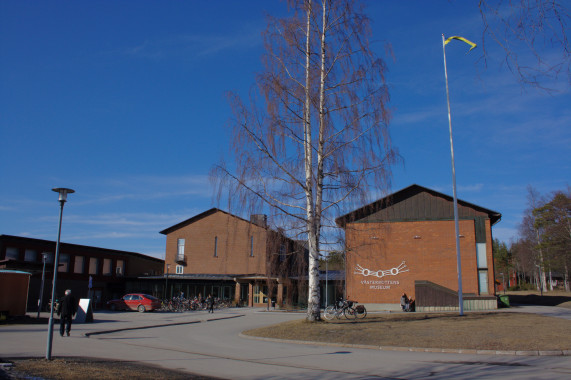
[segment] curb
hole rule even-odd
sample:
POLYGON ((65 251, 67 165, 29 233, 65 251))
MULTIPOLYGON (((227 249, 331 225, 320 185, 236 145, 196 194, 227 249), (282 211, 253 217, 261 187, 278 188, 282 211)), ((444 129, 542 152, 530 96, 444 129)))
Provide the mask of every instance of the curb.
POLYGON ((107 334, 124 331, 135 330, 148 329, 161 327, 183 325, 194 324, 214 321, 230 319, 246 316, 244 313, 239 315, 230 316, 226 317, 212 318, 204 320, 198 320, 183 322, 179 322, 162 324, 152 325, 133 327, 121 328, 108 330, 104 330, 92 332, 85 333, 84 336, 88 338, 95 335, 100 335, 107 334))
POLYGON ((305 341, 281 339, 260 337, 251 336, 240 333, 239 336, 248 339, 284 343, 311 345, 337 347, 341 347, 367 349, 385 351, 418 352, 441 353, 471 354, 474 355, 500 355, 523 356, 571 356, 571 350, 530 351, 512 350, 488 350, 466 349, 432 348, 409 347, 383 346, 352 344, 335 343, 311 341, 305 341))

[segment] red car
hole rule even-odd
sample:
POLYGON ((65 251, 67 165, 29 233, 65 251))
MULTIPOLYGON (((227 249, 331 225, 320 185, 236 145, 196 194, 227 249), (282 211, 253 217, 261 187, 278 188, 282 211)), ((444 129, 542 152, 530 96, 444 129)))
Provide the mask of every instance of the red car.
POLYGON ((161 305, 161 301, 157 298, 153 296, 147 294, 139 293, 132 293, 124 296, 120 299, 112 300, 107 302, 107 306, 112 310, 136 310, 140 312, 150 311, 160 309, 161 305))

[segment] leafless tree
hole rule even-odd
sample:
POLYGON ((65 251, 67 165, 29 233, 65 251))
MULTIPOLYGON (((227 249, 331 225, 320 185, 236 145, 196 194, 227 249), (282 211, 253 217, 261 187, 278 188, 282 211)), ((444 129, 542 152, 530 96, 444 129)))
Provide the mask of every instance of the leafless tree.
POLYGON ((504 54, 503 62, 522 84, 546 88, 544 81, 555 79, 561 76, 566 77, 567 85, 571 85, 571 49, 567 34, 569 30, 570 14, 563 1, 554 0, 479 0, 480 13, 485 27, 482 37, 483 43, 484 58, 487 59, 490 40, 501 48, 504 54))
POLYGON ((222 162, 212 171, 221 189, 229 190, 230 199, 235 205, 269 209, 275 224, 286 228, 291 237, 308 241, 308 321, 320 320, 319 258, 328 243, 327 230, 336 226, 333 219, 342 203, 364 198, 369 186, 375 185, 381 188, 388 184, 391 166, 398 157, 388 135, 389 113, 387 107, 389 97, 384 75, 386 68, 383 60, 375 55, 369 45, 370 32, 369 22, 358 1, 342 0, 291 0, 291 17, 284 19, 270 18, 265 37, 264 71, 258 76, 247 103, 234 93, 229 96, 234 115, 232 126, 234 162, 231 167, 222 162))
POLYGON ((533 212, 535 209, 544 205, 545 201, 536 190, 529 186, 528 187, 528 207, 524 213, 524 216, 519 228, 522 241, 528 245, 527 251, 533 253, 533 263, 539 271, 537 273, 540 277, 538 283, 538 287, 542 287, 543 292, 547 290, 546 284, 545 268, 546 270, 544 254, 541 243, 542 241, 542 235, 536 224, 536 218, 533 212))
POLYGON ((563 273, 565 290, 569 291, 569 265, 571 262, 571 193, 566 193, 562 191, 558 191, 553 194, 547 203, 533 210, 533 215, 535 219, 535 228, 540 231, 541 239, 540 246, 549 269, 550 275, 552 270, 563 273))

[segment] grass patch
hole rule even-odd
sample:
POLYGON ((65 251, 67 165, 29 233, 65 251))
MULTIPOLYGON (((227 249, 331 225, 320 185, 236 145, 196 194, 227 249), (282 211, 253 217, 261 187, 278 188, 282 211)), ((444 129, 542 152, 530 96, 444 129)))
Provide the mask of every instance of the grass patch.
MULTIPOLYGON (((14 365, 7 372, 12 378, 21 379, 39 378, 44 379, 58 380, 93 379, 109 380, 133 378, 138 379, 194 379, 199 380, 215 379, 215 378, 196 375, 161 368, 139 363, 99 359, 81 358, 56 358, 50 361, 43 359, 17 359, 8 361, 14 365)), ((0 378, 2 378, 2 374, 0 370, 0 378)))
POLYGON ((301 320, 287 322, 267 327, 245 331, 245 335, 282 339, 335 343, 383 346, 490 350, 522 350, 526 351, 543 350, 571 350, 571 321, 563 319, 530 314, 513 312, 483 313, 468 313, 463 316, 451 313, 369 314, 365 319, 356 321, 338 320, 312 323, 301 320))

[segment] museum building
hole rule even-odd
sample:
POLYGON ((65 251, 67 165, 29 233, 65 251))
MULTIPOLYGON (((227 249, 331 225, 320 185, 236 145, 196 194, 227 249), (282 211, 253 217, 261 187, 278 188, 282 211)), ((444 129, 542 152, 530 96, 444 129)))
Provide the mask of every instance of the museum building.
MULTIPOLYGON (((364 304, 371 310, 399 309, 402 293, 416 300, 417 310, 453 310, 458 307, 458 278, 453 197, 418 185, 412 185, 336 219, 336 224, 345 229, 346 247, 346 297, 364 304)), ((459 233, 463 298, 464 309, 470 310, 495 308, 494 265, 492 249, 492 226, 502 219, 499 213, 458 199, 459 233)))

